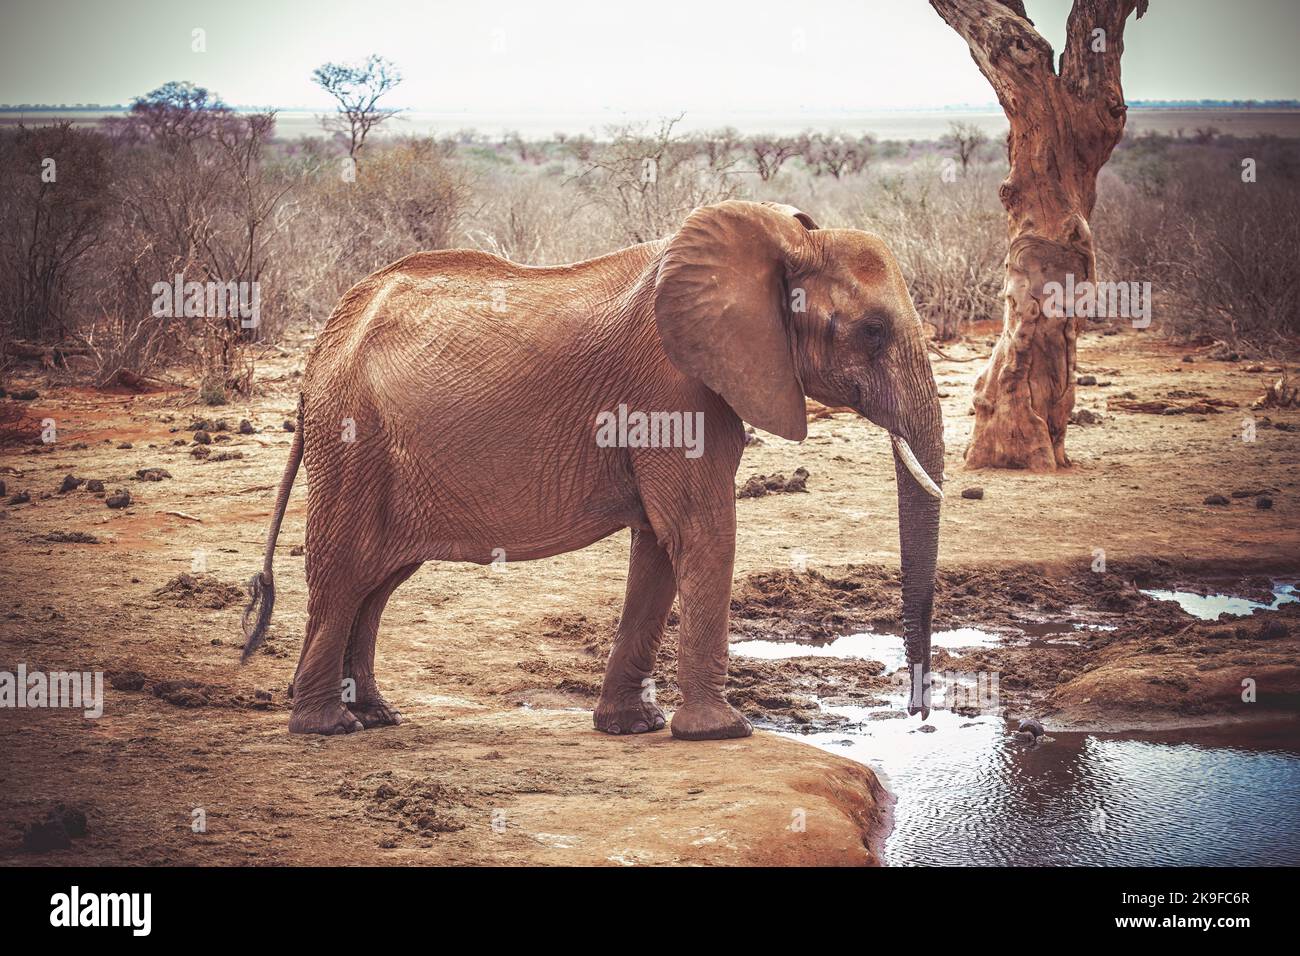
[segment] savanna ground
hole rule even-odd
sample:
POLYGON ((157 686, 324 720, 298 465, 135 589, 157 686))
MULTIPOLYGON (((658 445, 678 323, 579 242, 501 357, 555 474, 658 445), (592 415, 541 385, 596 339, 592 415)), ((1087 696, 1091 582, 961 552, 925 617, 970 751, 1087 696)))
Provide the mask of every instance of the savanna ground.
MULTIPOLYGON (((1078 424, 1066 440, 1075 467, 1054 476, 962 470, 972 386, 996 333, 1006 230, 996 191, 1006 163, 988 142, 955 168, 952 143, 880 142, 854 135, 678 137, 670 126, 531 144, 518 137, 405 137, 369 150, 352 180, 341 177, 338 150, 320 139, 272 140, 269 127, 204 113, 179 142, 171 123, 0 132, 0 177, 57 151, 67 193, 5 181, 0 221, 41 223, 82 250, 70 264, 14 225, 0 251, 3 380, 0 669, 105 671, 105 715, 92 721, 68 710, 0 710, 0 861, 12 863, 879 863, 893 801, 869 768, 761 730, 748 740, 684 744, 663 733, 614 739, 593 732, 590 717, 623 595, 628 534, 547 561, 499 566, 426 565, 390 601, 378 639, 378 679, 406 723, 333 739, 287 735, 288 687, 304 630, 303 523, 307 478, 300 475, 278 544, 276 609, 266 651, 240 668, 242 585, 258 567, 310 340, 343 290, 369 271, 416 249, 468 245, 532 264, 571 261, 673 231, 694 205, 730 197, 793 202, 825 226, 866 227, 887 239, 948 358, 933 358, 949 432, 936 629, 979 624, 1007 635, 999 647, 935 657, 935 668, 998 672, 1005 715, 1038 717, 1050 728, 1143 729, 1293 720, 1300 703, 1299 605, 1227 623, 1203 622, 1139 594, 1138 586, 1179 584, 1263 595, 1271 577, 1300 576, 1299 408, 1251 408, 1275 381, 1292 381, 1299 328, 1300 141, 1244 125, 1129 136, 1103 171, 1094 223, 1103 277, 1153 283, 1157 304, 1151 329, 1091 325, 1079 340, 1078 424), (260 282, 263 320, 254 342, 232 322, 154 316, 150 286, 175 275, 260 282), (1104 624, 1074 644, 1024 639, 1038 624, 1104 624), (78 834, 62 849, 32 828, 63 807, 78 834), (1241 182, 1242 157, 1258 161, 1259 181, 1241 182), (53 419, 57 441, 40 440, 41 420, 53 419), (1242 702, 1242 680, 1256 682, 1256 702, 1242 702)), ((899 625, 894 474, 886 436, 854 415, 812 408, 809 439, 798 445, 768 436, 747 448, 737 481, 807 470, 806 490, 740 499, 732 636, 810 641, 899 625)), ((793 731, 827 726, 817 701, 871 702, 900 689, 880 662, 807 658, 770 662, 733 658, 729 694, 763 728, 793 731)), ((676 705, 674 619, 656 672, 661 703, 676 705)))
MULTIPOLYGON (((29 490, 32 501, 0 510, 1 583, 8 597, 0 654, 33 670, 105 670, 105 715, 92 721, 70 711, 6 711, 1 726, 0 854, 10 862, 169 863, 856 863, 878 861, 892 801, 866 767, 762 731, 743 741, 685 744, 664 733, 618 739, 594 733, 589 720, 622 596, 628 535, 545 561, 503 567, 428 564, 394 595, 382 624, 377 668, 384 691, 404 712, 405 724, 334 739, 287 735, 288 687, 306 619, 301 547, 306 483, 300 477, 279 542, 276 613, 265 653, 239 667, 241 584, 255 569, 291 435, 285 431, 307 342, 290 336, 283 356, 266 359, 257 397, 209 410, 184 393, 118 394, 72 387, 40 388, 26 415, 58 420, 58 442, 7 448, 3 477, 9 494, 29 490), (22 854, 23 831, 59 804, 85 812, 90 830, 68 849, 22 854), (58 490, 66 475, 103 481, 105 492, 58 490), (109 510, 104 500, 121 487, 131 493, 130 507, 109 510), (194 442, 195 419, 208 419, 210 445, 194 442), (191 831, 195 808, 206 813, 206 833, 191 831), (146 468, 164 468, 170 478, 138 480, 146 468), (208 571, 191 575, 197 553, 208 571), (807 829, 790 828, 800 810, 807 829)), ((1300 572, 1299 411, 1247 408, 1279 373, 1130 331, 1083 336, 1079 370, 1109 384, 1080 387, 1079 405, 1103 418, 1069 435, 1075 468, 1057 476, 962 471, 959 454, 973 419, 965 413, 978 363, 934 359, 948 423, 948 499, 944 512, 936 627, 1068 620, 1116 625, 1079 646, 1008 643, 960 663, 998 671, 1007 715, 1040 717, 1049 726, 1107 728, 1205 724, 1293 715, 1300 696, 1300 634, 1294 609, 1223 625, 1195 621, 1172 604, 1142 599, 1135 585, 1193 583, 1215 575, 1257 592, 1271 575, 1300 572), (1134 399, 1195 408, 1182 414, 1145 414, 1107 406, 1134 399), (1258 703, 1240 703, 1242 677, 1258 681, 1258 703), (1255 442, 1241 440, 1244 418, 1257 421, 1255 442), (1105 549, 1107 571, 1094 574, 1095 548, 1105 549), (979 485, 982 500, 958 493, 979 485), (1228 506, 1202 503, 1217 492, 1228 506)), ((853 415, 818 411, 802 446, 769 436, 747 449, 738 478, 808 470, 807 491, 740 499, 733 637, 819 638, 864 629, 896 630, 899 607, 893 469, 884 435, 853 415)), ((732 701, 767 727, 816 726, 811 696, 867 701, 894 686, 876 661, 732 661, 732 701)), ((657 672, 662 702, 676 704, 671 629, 657 672)), ((985 352, 988 332, 981 329, 950 352, 954 359, 985 352)))

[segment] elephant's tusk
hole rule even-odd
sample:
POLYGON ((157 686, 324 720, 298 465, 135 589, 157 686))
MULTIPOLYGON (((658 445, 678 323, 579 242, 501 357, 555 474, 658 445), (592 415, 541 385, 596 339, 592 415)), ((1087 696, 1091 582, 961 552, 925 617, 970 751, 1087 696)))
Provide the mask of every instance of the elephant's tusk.
POLYGON ((891 433, 890 437, 895 451, 917 482, 931 495, 941 500, 944 496, 941 489, 926 472, 905 440, 898 436, 891 433))

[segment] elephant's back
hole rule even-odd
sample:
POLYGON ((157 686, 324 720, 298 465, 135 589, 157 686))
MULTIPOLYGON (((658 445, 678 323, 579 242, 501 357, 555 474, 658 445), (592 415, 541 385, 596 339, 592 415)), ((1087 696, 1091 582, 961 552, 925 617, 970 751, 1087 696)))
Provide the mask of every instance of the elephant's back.
POLYGON ((602 321, 618 311, 618 300, 631 294, 638 278, 653 268, 664 242, 631 247, 602 257, 568 265, 548 267, 525 266, 481 251, 457 249, 415 253, 362 279, 342 297, 320 334, 308 363, 308 378, 341 373, 354 374, 364 366, 399 366, 421 360, 450 368, 460 360, 482 369, 484 360, 496 355, 501 361, 514 361, 526 354, 534 360, 548 352, 567 353, 577 341, 590 341, 602 333, 602 321))

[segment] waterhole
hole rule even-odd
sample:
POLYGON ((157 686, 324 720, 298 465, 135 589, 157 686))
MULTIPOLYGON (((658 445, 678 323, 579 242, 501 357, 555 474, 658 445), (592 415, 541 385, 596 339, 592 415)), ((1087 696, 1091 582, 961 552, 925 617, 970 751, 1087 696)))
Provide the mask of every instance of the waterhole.
MULTIPOLYGON (((1031 745, 1015 738, 1015 725, 995 715, 963 716, 950 710, 933 710, 925 722, 905 714, 902 694, 874 708, 818 704, 824 713, 852 721, 831 731, 797 733, 771 728, 784 735, 870 765, 896 799, 894 828, 884 847, 889 865, 1185 865, 1244 866, 1300 864, 1300 741, 1294 724, 1141 734, 1058 733, 1031 745)), ((847 635, 822 646, 759 640, 736 642, 731 653, 756 658, 833 657, 879 660, 890 673, 905 665, 901 636, 875 633, 847 635)), ((1157 600, 1175 600, 1196 617, 1256 613, 1296 599, 1292 585, 1279 585, 1269 605, 1226 594, 1198 595, 1188 592, 1143 592, 1157 600)), ((1069 640, 1083 628, 1065 623, 1028 629, 1020 634, 999 634, 970 627, 936 633, 932 641, 960 658, 963 648, 988 647, 1000 641, 1069 640)))

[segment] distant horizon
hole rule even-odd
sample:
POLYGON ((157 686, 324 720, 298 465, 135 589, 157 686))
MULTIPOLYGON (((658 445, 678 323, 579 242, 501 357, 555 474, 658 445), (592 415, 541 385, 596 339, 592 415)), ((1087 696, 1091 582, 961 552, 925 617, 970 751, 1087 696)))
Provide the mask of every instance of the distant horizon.
MULTIPOLYGON (((769 110, 754 108, 666 110, 657 114, 667 117, 679 114, 732 112, 742 115, 763 115, 775 112, 783 114, 805 112, 811 115, 842 114, 959 112, 1002 112, 1002 107, 995 99, 984 103, 963 103, 927 106, 857 107, 809 107, 791 110, 769 110)), ((1300 109, 1300 99, 1207 99, 1140 99, 1126 100, 1126 106, 1131 109, 1155 108, 1159 109, 1204 108, 1269 109, 1287 110, 1300 109)), ((0 112, 37 111, 88 111, 105 112, 130 110, 131 103, 102 104, 98 103, 0 103, 0 112)), ((474 115, 479 114, 490 116, 518 114, 519 110, 415 106, 396 108, 398 114, 474 115)), ((330 106, 251 104, 226 104, 229 109, 240 113, 273 111, 316 114, 334 112, 330 106)), ((625 113, 650 114, 656 111, 607 106, 590 109, 557 110, 539 115, 599 115, 605 113, 625 113)))

